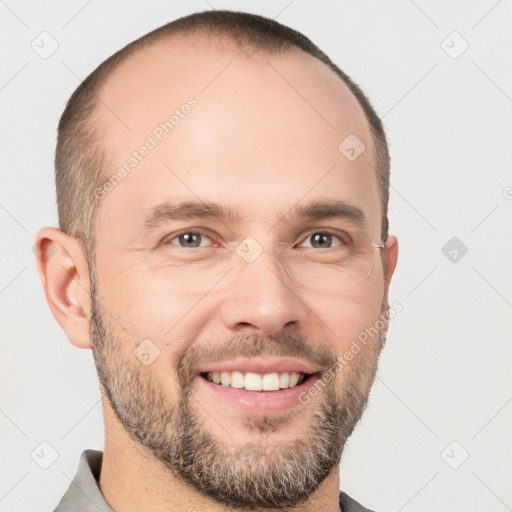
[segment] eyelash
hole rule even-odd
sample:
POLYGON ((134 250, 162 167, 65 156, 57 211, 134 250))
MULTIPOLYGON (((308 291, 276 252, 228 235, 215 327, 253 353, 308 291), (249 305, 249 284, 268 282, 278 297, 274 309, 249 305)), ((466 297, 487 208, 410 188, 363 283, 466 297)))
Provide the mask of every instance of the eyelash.
MULTIPOLYGON (((171 241, 176 239, 185 234, 193 234, 200 235, 207 238, 211 240, 213 238, 201 230, 187 230, 174 235, 170 238, 166 237, 162 243, 162 245, 173 245, 180 249, 191 249, 206 248, 204 247, 194 247, 190 248, 182 247, 176 244, 172 244, 171 241)), ((303 243, 314 234, 327 234, 339 239, 340 242, 340 246, 347 244, 347 240, 342 239, 345 238, 351 238, 346 234, 341 234, 333 231, 327 230, 315 230, 317 231, 312 231, 299 243, 303 243)), ((328 249, 339 247, 338 245, 333 247, 329 247, 328 249)))

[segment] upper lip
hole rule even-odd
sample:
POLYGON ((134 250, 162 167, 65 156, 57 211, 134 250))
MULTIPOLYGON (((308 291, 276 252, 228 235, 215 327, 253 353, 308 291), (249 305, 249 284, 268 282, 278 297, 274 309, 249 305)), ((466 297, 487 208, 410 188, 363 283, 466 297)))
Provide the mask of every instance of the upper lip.
POLYGON ((206 364, 198 369, 198 373, 217 372, 229 372, 236 371, 257 373, 264 374, 272 373, 293 372, 309 374, 317 373, 318 369, 310 363, 292 358, 259 358, 243 359, 241 358, 228 361, 206 364))

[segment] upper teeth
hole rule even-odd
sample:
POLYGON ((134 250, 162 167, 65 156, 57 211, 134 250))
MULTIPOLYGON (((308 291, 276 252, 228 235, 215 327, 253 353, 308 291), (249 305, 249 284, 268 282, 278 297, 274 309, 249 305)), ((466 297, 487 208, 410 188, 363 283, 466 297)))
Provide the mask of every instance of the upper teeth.
POLYGON ((224 386, 230 386, 234 388, 242 388, 253 391, 273 391, 281 389, 295 387, 300 382, 304 381, 304 374, 296 372, 286 372, 262 374, 248 372, 244 374, 240 371, 224 372, 207 372, 206 379, 217 384, 221 384, 224 386))

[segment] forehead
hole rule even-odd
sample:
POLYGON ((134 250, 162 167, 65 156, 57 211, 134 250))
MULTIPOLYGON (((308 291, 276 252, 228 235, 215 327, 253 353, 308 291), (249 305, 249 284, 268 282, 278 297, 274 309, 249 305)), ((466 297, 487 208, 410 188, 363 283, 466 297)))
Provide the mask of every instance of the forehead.
POLYGON ((206 45, 189 37, 185 39, 171 39, 139 51, 118 67, 102 88, 95 121, 102 127, 102 143, 111 158, 111 166, 106 172, 105 181, 124 167, 125 171, 100 206, 111 218, 122 213, 125 218, 137 219, 152 206, 173 199, 229 202, 237 208, 271 217, 271 204, 281 211, 307 195, 311 200, 322 197, 363 204, 369 217, 378 217, 380 209, 375 167, 373 142, 365 115, 347 86, 323 63, 299 51, 274 56, 260 50, 249 56, 230 42, 206 45), (352 161, 338 149, 343 140, 364 144, 366 148, 356 160, 352 161))

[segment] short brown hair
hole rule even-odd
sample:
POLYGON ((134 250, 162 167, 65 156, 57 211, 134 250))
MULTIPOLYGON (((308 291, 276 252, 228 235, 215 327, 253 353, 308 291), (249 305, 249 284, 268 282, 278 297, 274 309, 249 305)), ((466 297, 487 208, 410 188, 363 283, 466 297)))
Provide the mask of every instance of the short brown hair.
POLYGON ((93 113, 99 101, 99 90, 116 67, 137 51, 171 36, 198 33, 210 36, 226 36, 241 48, 249 46, 273 54, 299 49, 324 63, 344 81, 356 98, 368 119, 376 150, 376 168, 381 196, 382 212, 381 239, 386 242, 388 231, 387 215, 389 195, 390 158, 385 133, 380 119, 361 89, 315 45, 304 35, 271 19, 252 14, 225 10, 199 12, 170 22, 130 43, 100 64, 78 87, 71 96, 60 119, 55 159, 55 173, 58 211, 60 228, 80 241, 90 264, 94 261, 94 225, 99 203, 93 192, 103 182, 110 155, 101 143, 101 127, 94 123, 93 113))

